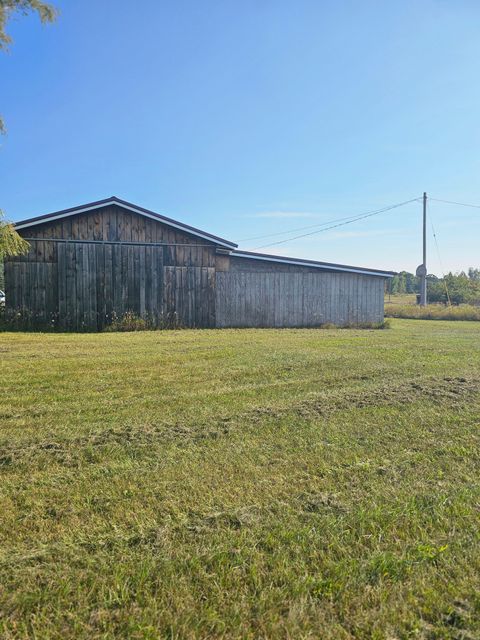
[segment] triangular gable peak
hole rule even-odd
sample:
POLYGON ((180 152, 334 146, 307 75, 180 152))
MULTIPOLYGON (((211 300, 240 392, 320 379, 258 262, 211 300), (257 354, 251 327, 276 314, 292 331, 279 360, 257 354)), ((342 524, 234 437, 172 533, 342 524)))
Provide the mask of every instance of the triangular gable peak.
POLYGON ((22 230, 39 225, 60 220, 85 213, 93 212, 98 209, 102 209, 109 206, 117 206, 127 211, 135 213, 146 218, 152 219, 167 226, 185 233, 201 238, 226 249, 232 250, 239 245, 191 226, 172 219, 152 211, 113 196, 106 199, 67 209, 28 219, 15 223, 16 230, 22 230))

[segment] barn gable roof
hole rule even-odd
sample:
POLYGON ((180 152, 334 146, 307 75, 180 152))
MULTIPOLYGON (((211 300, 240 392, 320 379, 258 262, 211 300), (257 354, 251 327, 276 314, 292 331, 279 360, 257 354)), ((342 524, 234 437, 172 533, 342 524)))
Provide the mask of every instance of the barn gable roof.
POLYGON ((282 263, 297 266, 301 266, 336 272, 346 272, 390 278, 396 275, 396 272, 390 271, 385 271, 374 269, 331 263, 302 259, 266 254, 237 250, 235 250, 230 254, 235 257, 269 262, 282 263))
POLYGON ((237 244, 198 229, 189 225, 179 222, 167 217, 116 197, 116 196, 71 208, 39 216, 14 223, 17 230, 34 226, 40 224, 87 212, 110 205, 115 205, 143 216, 150 218, 179 230, 207 240, 215 244, 231 250, 237 247, 237 244))
POLYGON ((119 198, 113 196, 105 199, 20 221, 15 223, 15 228, 19 230, 71 216, 89 212, 103 207, 113 205, 157 221, 174 228, 209 241, 222 248, 221 253, 228 253, 233 257, 307 267, 336 272, 347 272, 389 278, 394 276, 395 272, 325 262, 238 250, 237 244, 186 224, 177 221, 119 198))

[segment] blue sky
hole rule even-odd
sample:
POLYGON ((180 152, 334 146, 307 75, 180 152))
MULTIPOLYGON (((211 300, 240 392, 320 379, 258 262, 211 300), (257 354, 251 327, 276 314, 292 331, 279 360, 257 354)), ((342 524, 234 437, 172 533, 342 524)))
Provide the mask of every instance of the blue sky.
MULTIPOLYGON (((415 198, 425 191, 438 198, 480 204, 480 4, 475 0, 348 1, 318 0, 147 0, 141 3, 109 0, 56 1, 61 13, 55 25, 42 27, 35 17, 15 19, 8 27, 14 42, 8 54, 0 54, 0 109, 9 130, 0 147, 0 205, 12 221, 115 195, 238 242, 243 249, 254 249, 289 235, 251 241, 245 239, 316 224, 415 198)), ((421 204, 414 203, 367 220, 265 249, 280 254, 383 268, 414 270, 421 260, 421 204)), ((480 266, 480 210, 431 202, 429 207, 435 227, 445 271, 480 266)), ((429 272, 442 272, 430 235, 429 272)))

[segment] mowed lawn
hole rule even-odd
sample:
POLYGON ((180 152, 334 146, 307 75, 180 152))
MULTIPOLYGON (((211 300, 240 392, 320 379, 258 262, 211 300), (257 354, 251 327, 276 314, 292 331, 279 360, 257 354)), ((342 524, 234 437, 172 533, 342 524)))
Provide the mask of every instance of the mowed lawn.
POLYGON ((480 637, 480 323, 397 320, 386 330, 213 330, 73 335, 0 333, 0 638, 110 638, 375 639, 396 640, 406 638, 471 640, 480 637))

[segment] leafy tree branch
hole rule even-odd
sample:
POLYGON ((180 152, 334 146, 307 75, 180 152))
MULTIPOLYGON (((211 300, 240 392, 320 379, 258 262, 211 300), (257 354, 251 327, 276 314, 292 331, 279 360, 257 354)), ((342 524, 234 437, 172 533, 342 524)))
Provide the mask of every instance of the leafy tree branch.
POLYGON ((29 249, 29 243, 22 238, 20 236, 15 230, 13 224, 6 220, 2 211, 0 209, 0 262, 6 257, 19 255, 27 253, 29 249))
MULTIPOLYGON (((39 17, 42 23, 51 23, 57 18, 57 10, 53 5, 39 0, 0 0, 0 50, 7 50, 12 41, 6 30, 7 23, 15 13, 22 15, 27 15, 31 13, 36 13, 39 17)), ((0 115, 0 135, 6 132, 4 121, 0 115)))

